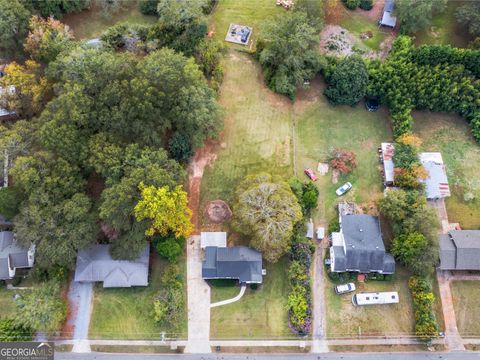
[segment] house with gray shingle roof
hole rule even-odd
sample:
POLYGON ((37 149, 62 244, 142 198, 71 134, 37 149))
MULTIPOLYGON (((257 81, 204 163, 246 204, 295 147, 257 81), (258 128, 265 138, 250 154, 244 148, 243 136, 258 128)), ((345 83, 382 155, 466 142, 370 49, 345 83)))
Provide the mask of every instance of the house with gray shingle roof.
POLYGON ((480 270, 480 230, 452 230, 447 234, 443 234, 439 236, 440 254, 440 269, 445 270, 480 270))
POLYGON ((261 253, 251 248, 243 246, 238 246, 234 247, 205 247, 205 256, 202 265, 202 275, 203 279, 235 279, 242 283, 262 283, 263 279, 262 261, 262 257, 261 253))
POLYGON ((74 280, 78 282, 103 282, 103 288, 143 286, 148 286, 149 260, 150 248, 148 244, 136 260, 116 260, 111 257, 110 252, 110 245, 97 244, 87 249, 79 251, 77 256, 77 260, 74 280))
POLYGON ((21 246, 17 243, 14 232, 8 231, 2 231, 0 234, 0 280, 8 280, 14 278, 17 268, 32 268, 34 261, 35 245, 32 244, 28 249, 21 246))
POLYGON ((332 233, 332 245, 330 248, 331 270, 334 272, 350 272, 369 273, 374 272, 384 274, 393 274, 395 271, 395 261, 392 255, 386 252, 383 241, 382 234, 378 217, 361 214, 349 214, 345 215, 340 213, 340 232, 336 232, 332 233))

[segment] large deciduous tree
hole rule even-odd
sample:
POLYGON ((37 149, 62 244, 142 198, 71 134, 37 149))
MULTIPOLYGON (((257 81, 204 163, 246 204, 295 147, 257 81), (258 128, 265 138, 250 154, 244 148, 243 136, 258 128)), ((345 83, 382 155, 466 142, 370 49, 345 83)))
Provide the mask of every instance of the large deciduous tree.
POLYGON ((58 19, 62 19, 63 15, 68 13, 80 11, 89 7, 92 2, 91 0, 41 0, 43 1, 35 0, 23 0, 24 3, 30 7, 38 12, 41 16, 46 18, 52 16, 58 19))
POLYGON ((30 13, 19 0, 0 0, 0 57, 8 56, 9 57, 21 53, 22 48, 21 45, 28 31, 28 20, 30 16, 30 13))
POLYGON ((73 47, 73 33, 68 26, 55 19, 52 17, 45 19, 34 15, 30 20, 29 26, 30 30, 25 43, 25 51, 31 55, 33 59, 44 63, 48 63, 56 58, 59 53, 73 47))
POLYGON ((165 236, 170 232, 174 233, 177 238, 185 238, 189 236, 193 229, 192 223, 190 221, 192 213, 187 204, 187 193, 183 191, 181 186, 177 186, 171 191, 167 185, 159 188, 152 186, 145 186, 142 182, 139 187, 141 192, 141 200, 135 205, 134 212, 137 221, 148 220, 149 226, 145 233, 148 237, 157 234, 165 236))
POLYGON ((458 23, 462 25, 467 27, 470 34, 476 36, 480 36, 480 2, 476 1, 472 1, 463 5, 458 8, 455 15, 458 23))
POLYGON ((447 0, 398 0, 395 2, 397 18, 400 22, 400 29, 403 34, 411 34, 428 27, 431 23, 432 18, 436 13, 440 13, 444 11, 446 7, 447 0))
POLYGON ((320 67, 320 56, 316 47, 318 43, 318 33, 316 29, 309 24, 306 13, 301 12, 289 12, 289 13, 276 16, 270 20, 264 25, 257 48, 257 53, 262 66, 266 83, 275 92, 286 95, 293 100, 298 86, 304 83, 304 81, 314 77, 320 67))
POLYGON ((247 177, 240 185, 237 190, 237 201, 234 208, 235 224, 239 231, 251 237, 251 245, 262 252, 264 258, 271 262, 276 262, 288 251, 290 240, 293 233, 294 226, 302 217, 302 211, 297 199, 286 182, 279 178, 264 173, 247 177))
POLYGON ((364 62, 360 56, 350 56, 340 62, 335 69, 329 81, 329 86, 324 93, 332 104, 336 105, 343 104, 352 106, 359 102, 366 94, 368 83, 368 73, 364 62))

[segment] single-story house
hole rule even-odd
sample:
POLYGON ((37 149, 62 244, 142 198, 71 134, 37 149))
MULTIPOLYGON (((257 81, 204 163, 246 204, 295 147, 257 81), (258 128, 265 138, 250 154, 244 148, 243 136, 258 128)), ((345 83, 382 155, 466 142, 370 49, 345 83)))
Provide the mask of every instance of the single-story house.
POLYGON ((204 249, 207 247, 226 247, 227 245, 227 233, 225 232, 201 232, 201 248, 204 249))
POLYGON ((381 153, 381 161, 383 165, 383 170, 384 186, 394 186, 394 164, 393 160, 394 152, 394 145, 391 143, 381 143, 381 148, 379 149, 381 153))
POLYGON ((445 270, 480 270, 480 230, 452 230, 447 234, 443 234, 439 236, 440 252, 440 269, 445 270))
POLYGON ((429 176, 424 181, 427 199, 432 200, 448 197, 450 196, 450 192, 446 170, 441 153, 437 152, 425 152, 420 154, 420 162, 427 172, 429 176))
POLYGON ((378 217, 361 214, 354 214, 344 215, 340 213, 340 218, 339 222, 341 227, 340 232, 332 232, 332 245, 330 249, 331 271, 336 272, 348 272, 393 274, 395 271, 395 261, 392 255, 386 252, 383 241, 382 234, 378 217))
POLYGON ((251 248, 243 246, 237 246, 233 247, 205 247, 205 256, 202 265, 202 275, 203 279, 235 279, 242 283, 262 283, 264 272, 262 268, 262 254, 251 248))
POLYGON ((146 246, 140 255, 136 260, 116 260, 111 257, 110 252, 110 245, 98 244, 86 249, 78 252, 75 274, 74 280, 78 282, 103 282, 103 288, 148 286, 149 261, 150 245, 146 246))
POLYGON ((394 0, 385 0, 385 2, 382 17, 379 22, 379 25, 394 28, 396 25, 396 17, 393 15, 395 4, 394 0))
POLYGON ((17 243, 14 232, 8 231, 0 231, 0 280, 5 280, 12 279, 15 275, 17 268, 31 268, 34 263, 35 245, 32 244, 28 249, 21 246, 17 243))

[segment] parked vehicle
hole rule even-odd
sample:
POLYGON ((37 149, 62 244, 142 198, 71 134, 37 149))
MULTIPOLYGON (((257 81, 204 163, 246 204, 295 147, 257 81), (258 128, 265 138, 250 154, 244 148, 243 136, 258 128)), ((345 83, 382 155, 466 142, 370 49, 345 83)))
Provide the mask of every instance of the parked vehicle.
POLYGON ((317 239, 319 240, 323 240, 325 233, 325 229, 322 227, 318 227, 317 230, 317 239))
POLYGON ((354 306, 371 305, 390 304, 399 303, 399 299, 398 292, 378 292, 376 293, 361 293, 353 295, 352 299, 352 303, 354 306))
POLYGON ((336 294, 340 294, 339 295, 355 291, 356 289, 355 284, 353 283, 346 283, 348 284, 343 284, 335 286, 335 290, 336 294))
POLYGON ((352 187, 352 184, 349 182, 346 183, 336 190, 336 194, 337 196, 341 196, 348 192, 352 187))
POLYGON ((308 168, 307 167, 304 171, 304 172, 312 181, 316 181, 318 178, 315 174, 312 169, 308 168))

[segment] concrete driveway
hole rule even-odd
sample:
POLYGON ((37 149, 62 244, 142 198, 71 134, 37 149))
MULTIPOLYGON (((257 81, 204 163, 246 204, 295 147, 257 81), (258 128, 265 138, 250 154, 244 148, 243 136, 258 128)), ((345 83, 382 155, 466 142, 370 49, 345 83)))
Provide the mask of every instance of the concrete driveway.
POLYGON ((73 328, 73 336, 74 344, 72 352, 90 352, 90 345, 88 341, 88 336, 91 313, 93 293, 93 283, 80 283, 72 280, 69 289, 68 296, 71 309, 71 315, 68 320, 73 328))
POLYGON ((187 252, 187 277, 188 299, 188 341, 184 351, 186 353, 210 353, 211 349, 209 341, 210 329, 210 306, 211 294, 209 285, 203 280, 201 271, 202 265, 202 254, 200 244, 200 235, 193 235, 188 239, 187 252))

